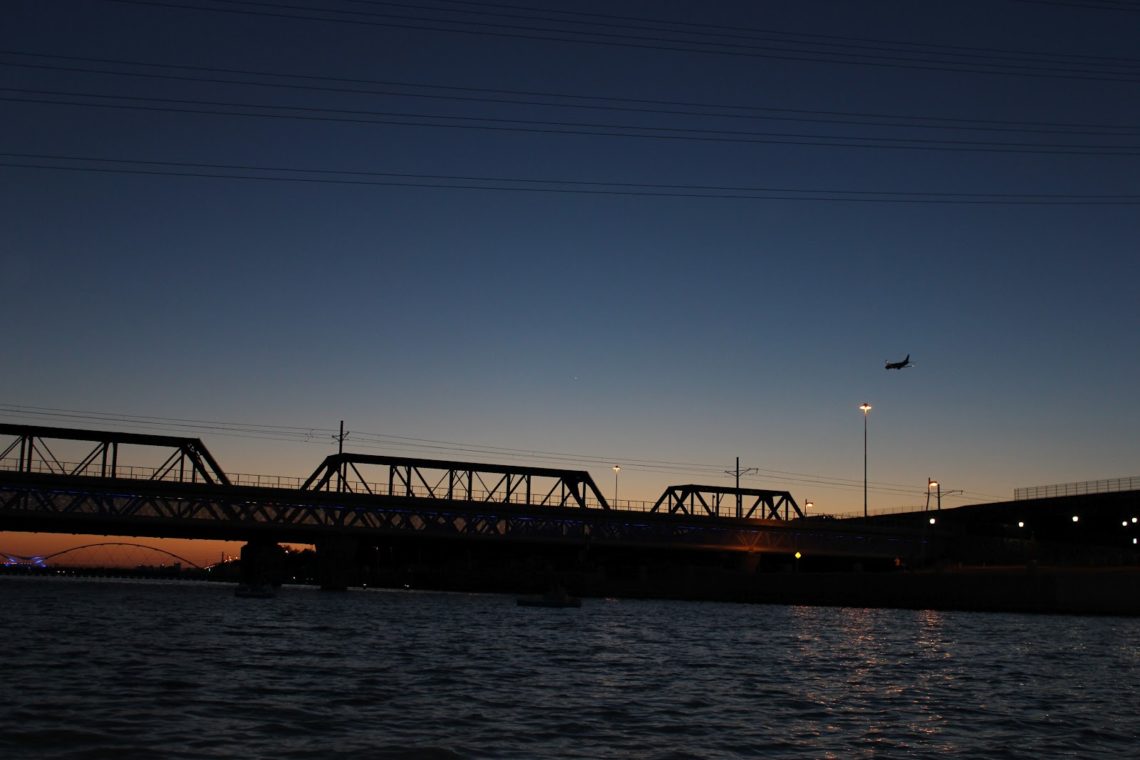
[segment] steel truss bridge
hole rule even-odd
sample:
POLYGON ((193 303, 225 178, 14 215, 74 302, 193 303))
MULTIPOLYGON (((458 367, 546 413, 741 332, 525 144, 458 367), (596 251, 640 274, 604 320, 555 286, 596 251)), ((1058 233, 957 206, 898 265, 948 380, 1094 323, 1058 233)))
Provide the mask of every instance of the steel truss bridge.
POLYGON ((234 484, 199 439, 0 423, 0 530, 309 543, 321 546, 344 545, 344 539, 381 540, 397 537, 448 540, 752 553, 769 553, 915 559, 926 551, 926 534, 906 527, 874 527, 859 523, 807 519, 788 491, 685 485, 669 486, 648 512, 614 509, 586 471, 342 453, 327 457, 307 479, 292 486, 254 486, 234 484), (138 451, 162 463, 143 468, 123 461, 125 453, 138 451), (62 449, 79 447, 80 454, 71 458, 58 455, 62 449))

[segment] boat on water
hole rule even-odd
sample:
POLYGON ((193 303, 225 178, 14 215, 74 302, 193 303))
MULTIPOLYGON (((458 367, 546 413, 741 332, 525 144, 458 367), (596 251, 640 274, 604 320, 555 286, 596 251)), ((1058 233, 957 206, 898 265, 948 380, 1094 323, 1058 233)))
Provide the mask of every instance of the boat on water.
POLYGON ((561 589, 556 589, 540 596, 522 597, 517 598, 517 606, 528 607, 569 608, 581 608, 581 599, 569 595, 561 589))

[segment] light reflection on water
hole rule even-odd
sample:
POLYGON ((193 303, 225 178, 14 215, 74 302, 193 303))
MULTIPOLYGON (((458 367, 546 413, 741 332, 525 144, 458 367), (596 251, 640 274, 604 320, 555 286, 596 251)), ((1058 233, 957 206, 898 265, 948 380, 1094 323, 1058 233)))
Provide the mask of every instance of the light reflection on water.
POLYGON ((1140 697, 1133 685, 1140 671, 1140 622, 1131 619, 737 605, 651 601, 586 600, 581 610, 521 609, 507 596, 368 591, 333 594, 287 587, 276 600, 236 599, 231 587, 193 584, 0 578, 7 633, 0 641, 5 693, 0 712, 0 755, 24 757, 229 757, 318 758, 336 754, 367 758, 562 757, 883 757, 946 754, 961 757, 1135 757, 1140 697))

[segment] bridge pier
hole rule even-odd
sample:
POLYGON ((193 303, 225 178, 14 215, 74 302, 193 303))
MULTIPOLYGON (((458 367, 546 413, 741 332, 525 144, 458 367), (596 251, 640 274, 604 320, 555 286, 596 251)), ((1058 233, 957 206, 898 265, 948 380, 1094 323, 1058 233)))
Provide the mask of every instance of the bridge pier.
POLYGON ((283 559, 284 551, 275 541, 264 539, 250 540, 242 547, 240 555, 240 580, 242 584, 252 587, 271 585, 280 587, 283 575, 283 559))
POLYGON ((322 591, 345 591, 351 585, 358 583, 358 555, 361 542, 356 538, 345 536, 335 536, 321 539, 315 543, 317 559, 317 577, 322 591))

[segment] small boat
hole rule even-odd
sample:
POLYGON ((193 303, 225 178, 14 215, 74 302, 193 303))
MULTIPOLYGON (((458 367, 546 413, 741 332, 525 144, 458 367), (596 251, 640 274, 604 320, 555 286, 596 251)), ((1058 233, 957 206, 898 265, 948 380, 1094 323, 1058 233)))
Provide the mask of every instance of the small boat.
POLYGON ((561 589, 555 589, 541 596, 527 597, 518 597, 517 606, 530 607, 567 608, 581 608, 581 598, 571 596, 561 589))

